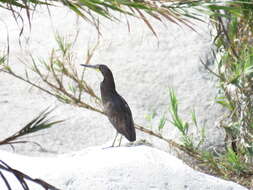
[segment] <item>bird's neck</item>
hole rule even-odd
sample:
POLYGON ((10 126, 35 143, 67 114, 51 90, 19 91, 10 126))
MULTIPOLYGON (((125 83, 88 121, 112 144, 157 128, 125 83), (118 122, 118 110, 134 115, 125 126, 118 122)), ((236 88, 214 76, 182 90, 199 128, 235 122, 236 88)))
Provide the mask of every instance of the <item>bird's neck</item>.
POLYGON ((113 76, 107 76, 101 83, 100 89, 101 87, 101 93, 102 99, 106 97, 109 98, 115 94, 116 92, 114 80, 113 76))

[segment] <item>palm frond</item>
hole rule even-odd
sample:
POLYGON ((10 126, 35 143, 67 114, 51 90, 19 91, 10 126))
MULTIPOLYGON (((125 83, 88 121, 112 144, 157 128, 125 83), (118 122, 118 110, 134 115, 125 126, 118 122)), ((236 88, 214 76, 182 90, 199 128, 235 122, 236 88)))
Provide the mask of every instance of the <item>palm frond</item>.
MULTIPOLYGON (((19 18, 23 24, 23 19, 20 13, 20 10, 25 9, 30 26, 31 24, 31 11, 35 11, 38 6, 60 6, 59 2, 83 18, 97 27, 97 23, 98 15, 105 17, 111 20, 119 20, 114 13, 116 12, 142 19, 155 36, 156 35, 155 31, 151 25, 150 20, 146 18, 144 14, 150 15, 154 18, 161 22, 166 21, 186 25, 191 28, 193 28, 190 19, 195 19, 203 22, 202 16, 205 15, 227 16, 227 13, 232 14, 241 14, 242 11, 252 10, 253 3, 245 0, 233 1, 218 0, 214 1, 194 0, 190 1, 174 0, 167 1, 163 0, 151 0, 147 1, 141 0, 54 0, 50 1, 46 0, 32 0, 26 1, 0 0, 0 7, 11 11, 17 23, 19 18)), ((22 34, 23 26, 20 33, 22 34)))
POLYGON ((0 145, 4 145, 8 144, 8 145, 20 143, 25 143, 30 141, 20 141, 19 138, 26 135, 37 132, 38 131, 50 128, 51 127, 56 124, 63 122, 63 120, 54 121, 50 121, 49 117, 48 119, 49 114, 54 110, 52 108, 51 110, 47 108, 47 109, 41 112, 40 114, 27 124, 21 129, 20 130, 9 137, 1 141, 0 140, 0 145))

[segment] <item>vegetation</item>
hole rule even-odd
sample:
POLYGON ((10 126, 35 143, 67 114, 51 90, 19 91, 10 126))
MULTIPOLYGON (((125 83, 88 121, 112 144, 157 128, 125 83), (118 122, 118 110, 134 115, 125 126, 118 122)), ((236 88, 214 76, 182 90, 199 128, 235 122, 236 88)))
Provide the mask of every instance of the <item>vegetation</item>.
MULTIPOLYGON (((224 115, 220 125, 224 129, 226 136, 225 141, 226 149, 219 153, 200 149, 206 138, 203 128, 198 125, 197 118, 194 111, 192 113, 192 122, 195 128, 199 128, 199 142, 195 141, 192 135, 188 133, 190 127, 193 127, 187 122, 183 121, 178 112, 178 101, 172 89, 170 92, 170 108, 168 111, 171 115, 171 119, 170 123, 178 129, 181 135, 182 139, 181 143, 177 143, 169 139, 164 138, 162 133, 158 133, 152 128, 146 128, 136 124, 136 128, 144 132, 157 137, 167 142, 174 147, 186 153, 198 161, 199 168, 216 175, 235 181, 248 187, 253 186, 251 183, 253 174, 253 125, 252 102, 253 50, 252 46, 253 28, 253 5, 250 0, 232 1, 227 2, 219 1, 172 1, 165 3, 162 1, 134 1, 110 0, 102 1, 98 0, 84 1, 39 1, 0 1, 0 6, 12 12, 17 22, 19 22, 18 18, 22 18, 19 9, 24 9, 31 28, 31 11, 35 11, 38 5, 43 6, 59 6, 59 2, 68 7, 89 22, 92 23, 99 29, 97 15, 103 16, 114 21, 118 19, 113 12, 117 12, 142 19, 155 36, 157 34, 149 21, 149 15, 161 22, 169 21, 179 24, 184 24, 194 29, 188 19, 192 18, 202 20, 202 16, 207 14, 211 18, 216 29, 216 33, 214 37, 214 42, 217 48, 216 54, 222 58, 217 59, 217 70, 211 70, 206 64, 205 66, 211 73, 218 77, 219 81, 220 93, 216 101, 229 111, 224 115)), ((1 71, 9 74, 24 81, 37 88, 55 97, 62 102, 77 106, 104 114, 101 108, 101 102, 99 96, 95 94, 91 87, 83 78, 85 70, 78 72, 72 59, 73 55, 72 48, 74 43, 66 41, 63 37, 57 35, 56 40, 58 44, 58 49, 53 49, 49 58, 45 60, 32 57, 32 65, 27 65, 27 70, 21 74, 13 70, 7 58, 8 52, 0 58, 1 71), (31 73, 37 75, 40 81, 35 83, 30 77, 31 73)), ((166 126, 166 118, 163 114, 157 127, 159 132, 166 126)), ((86 65, 90 62, 97 45, 87 52, 86 65)), ((153 118, 153 114, 147 117, 150 122, 153 118)), ((18 133, 13 136, 16 137, 23 133, 18 133)))
MULTIPOLYGON (((3 140, 0 140, 0 145, 9 145, 13 147, 14 144, 23 143, 29 143, 30 141, 19 140, 21 137, 26 136, 39 131, 47 129, 59 123, 63 122, 63 120, 53 121, 55 122, 50 122, 50 118, 48 118, 49 114, 54 110, 52 110, 47 109, 42 112, 35 118, 27 124, 17 132, 14 133, 14 134, 3 140)), ((39 146, 40 146, 39 144, 35 143, 36 144, 39 146)))
POLYGON ((228 110, 228 114, 223 116, 223 121, 221 121, 220 126, 225 130, 226 134, 225 142, 227 146, 226 152, 220 156, 225 157, 224 170, 227 177, 237 178, 242 183, 249 187, 253 186, 252 182, 253 170, 253 132, 252 95, 253 53, 252 43, 253 24, 253 6, 252 2, 248 0, 244 0, 242 4, 237 5, 241 11, 231 14, 228 21, 227 26, 222 18, 214 17, 214 19, 218 21, 215 24, 218 34, 215 43, 220 53, 223 52, 220 60, 217 60, 217 70, 216 74, 219 78, 220 90, 221 90, 217 102, 224 106, 228 110))
POLYGON ((196 0, 192 1, 176 0, 168 0, 167 2, 162 0, 151 0, 147 1, 141 0, 104 0, 81 0, 77 1, 65 0, 26 0, 19 1, 15 0, 0 0, 0 8, 7 10, 12 12, 14 18, 19 25, 21 25, 20 35, 22 34, 24 27, 24 18, 22 13, 22 9, 25 12, 29 22, 30 27, 32 26, 31 21, 33 12, 42 7, 47 7, 50 13, 50 7, 55 6, 59 7, 62 5, 68 8, 87 21, 95 26, 99 30, 99 16, 105 17, 113 21, 120 21, 119 14, 115 14, 115 12, 129 16, 133 16, 143 21, 156 37, 158 37, 150 21, 150 16, 160 22, 172 22, 176 24, 182 24, 186 25, 194 30, 192 23, 188 20, 194 18, 192 19, 202 20, 202 16, 207 14, 211 16, 214 15, 226 16, 226 14, 219 12, 217 15, 217 11, 224 10, 228 13, 233 13, 240 11, 240 5, 245 5, 248 1, 244 0, 238 1, 229 1, 224 4, 224 0, 196 0))
POLYGON ((29 185, 28 187, 27 181, 33 182, 33 183, 37 184, 42 187, 46 190, 61 190, 57 188, 40 179, 34 179, 26 174, 18 170, 14 169, 1 160, 0 161, 0 176, 2 179, 5 185, 8 190, 12 190, 11 186, 12 186, 9 182, 7 178, 5 177, 4 173, 5 172, 13 174, 15 176, 23 190, 30 190, 29 185), (4 172, 2 172, 3 170, 4 172))
MULTIPOLYGON (((41 145, 35 142, 24 140, 20 140, 20 138, 39 131, 50 128, 51 127, 58 123, 63 122, 63 120, 54 121, 50 121, 49 114, 54 110, 47 109, 42 112, 35 118, 17 132, 14 134, 5 139, 0 141, 0 145, 8 145, 12 147, 14 150, 14 145, 18 143, 32 143, 42 148, 41 145)), ((55 187, 40 179, 34 179, 26 174, 9 166, 8 164, 1 160, 0 161, 0 178, 4 183, 7 189, 10 190, 12 189, 12 186, 8 180, 6 176, 10 173, 14 176, 15 176, 23 190, 28 190, 30 189, 27 183, 27 181, 33 182, 33 183, 37 184, 42 187, 46 190, 59 190, 59 189, 55 187)))
MULTIPOLYGON (((211 6, 209 8, 218 14, 212 14, 211 18, 216 29, 216 33, 214 37, 214 42, 217 48, 215 55, 221 58, 216 58, 217 70, 212 70, 203 63, 207 70, 219 79, 219 85, 220 93, 217 99, 217 103, 221 104, 227 111, 222 117, 220 123, 220 127, 224 129, 226 135, 224 140, 225 148, 223 151, 216 152, 199 149, 199 146, 206 140, 204 130, 199 130, 199 143, 194 141, 192 135, 188 133, 190 127, 188 122, 183 121, 178 112, 178 102, 174 92, 170 90, 170 111, 172 118, 171 122, 178 130, 181 134, 183 147, 188 149, 188 154, 197 160, 199 169, 204 171, 239 183, 252 189, 253 169, 253 116, 252 112, 253 84, 253 40, 253 4, 250 0, 245 0, 236 5, 235 7, 231 5, 227 6, 223 13, 227 14, 226 19, 220 15, 221 11, 211 6)), ((193 112, 192 117, 192 122, 195 127, 198 127, 196 116, 193 112)))

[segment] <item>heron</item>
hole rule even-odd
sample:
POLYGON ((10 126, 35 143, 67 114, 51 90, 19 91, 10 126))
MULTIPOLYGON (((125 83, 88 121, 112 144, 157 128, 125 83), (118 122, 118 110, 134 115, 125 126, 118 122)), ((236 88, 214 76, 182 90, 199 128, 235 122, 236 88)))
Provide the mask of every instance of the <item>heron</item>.
POLYGON ((116 133, 112 146, 113 147, 117 138, 118 134, 121 134, 119 145, 120 146, 122 138, 122 135, 126 137, 130 142, 134 142, 136 139, 136 134, 133 120, 132 115, 130 108, 125 100, 122 96, 120 96, 116 90, 114 79, 113 75, 110 69, 105 65, 101 64, 95 65, 81 64, 81 66, 94 69, 100 71, 103 76, 103 80, 100 84, 101 97, 104 110, 104 111, 110 122, 116 130, 116 133))

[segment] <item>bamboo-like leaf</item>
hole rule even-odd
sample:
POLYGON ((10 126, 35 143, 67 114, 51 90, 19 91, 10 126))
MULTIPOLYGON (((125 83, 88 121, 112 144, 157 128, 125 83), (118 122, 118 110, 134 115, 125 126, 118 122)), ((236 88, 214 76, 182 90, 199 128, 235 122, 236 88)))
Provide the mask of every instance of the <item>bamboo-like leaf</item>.
MULTIPOLYGON (((117 0, 82 0, 78 1, 64 0, 60 0, 64 6, 66 6, 78 15, 85 19, 87 21, 94 24, 99 31, 96 21, 96 14, 100 15, 107 18, 111 20, 119 20, 109 11, 114 11, 128 15, 134 16, 143 19, 144 22, 152 32, 156 36, 155 29, 150 25, 149 18, 145 18, 144 13, 146 13, 150 15, 154 18, 160 21, 162 17, 165 17, 167 21, 172 22, 178 24, 183 24, 193 29, 192 23, 187 18, 198 19, 196 20, 202 21, 203 14, 208 14, 214 16, 226 16, 229 14, 221 14, 221 10, 227 12, 237 16, 246 11, 250 12, 252 4, 251 2, 243 1, 228 1, 225 3, 222 1, 179 1, 173 0, 168 3, 163 1, 157 0, 145 1, 117 0), (135 14, 132 9, 136 9, 139 11, 135 14), (130 12, 125 9, 130 8, 130 12)), ((18 19, 16 18, 21 18, 21 22, 24 23, 23 19, 17 8, 21 8, 26 10, 26 14, 29 22, 31 24, 30 11, 35 11, 36 5, 53 6, 58 4, 58 0, 53 0, 48 2, 47 0, 33 0, 27 1, 23 0, 19 1, 14 1, 2 0, 0 6, 12 12, 15 19, 18 24, 18 19)), ((20 36, 23 31, 23 26, 20 32, 20 36)))
POLYGON ((15 1, 1 0, 1 3, 5 3, 11 5, 11 6, 15 6, 21 8, 26 8, 26 6, 21 3, 20 3, 16 1, 15 1))
POLYGON ((99 14, 107 18, 111 19, 110 15, 109 17, 109 12, 104 9, 103 8, 99 6, 94 3, 91 2, 93 1, 85 0, 79 0, 81 3, 91 10, 97 13, 98 14, 99 14))
POLYGON ((118 6, 116 6, 112 4, 109 4, 113 2, 109 1, 110 3, 105 2, 107 1, 94 0, 90 0, 93 2, 101 5, 107 8, 109 8, 115 11, 116 11, 127 14, 132 15, 133 15, 133 14, 123 9, 118 6))
POLYGON ((220 104, 230 110, 233 110, 233 106, 231 106, 230 102, 229 102, 223 97, 219 97, 219 99, 218 97, 216 101, 219 105, 220 104))
POLYGON ((45 1, 33 0, 28 0, 35 5, 42 5, 53 6, 53 4, 48 2, 49 1, 45 1))
POLYGON ((6 61, 6 56, 1 56, 0 59, 0 66, 4 66, 4 65, 6 61))
POLYGON ((159 122, 158 129, 159 131, 163 129, 165 125, 166 121, 167 120, 165 115, 163 115, 159 122))
POLYGON ((0 140, 0 145, 7 144, 15 143, 19 137, 21 137, 35 132, 49 128, 56 124, 63 122, 63 120, 54 121, 50 121, 50 120, 48 117, 48 116, 53 110, 52 108, 51 110, 47 108, 47 109, 43 111, 36 117, 22 128, 17 132, 9 137, 1 141, 0 140))
POLYGON ((135 8, 136 11, 138 12, 142 19, 146 24, 152 32, 156 37, 157 39, 158 37, 158 36, 155 31, 151 24, 148 20, 140 10, 135 8))

